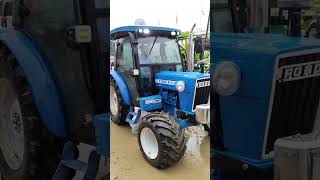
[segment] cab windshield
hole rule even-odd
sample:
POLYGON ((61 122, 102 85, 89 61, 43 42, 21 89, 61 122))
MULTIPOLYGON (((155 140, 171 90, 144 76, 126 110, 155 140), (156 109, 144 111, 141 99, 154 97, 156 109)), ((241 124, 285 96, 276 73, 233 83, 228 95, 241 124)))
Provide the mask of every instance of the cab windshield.
POLYGON ((154 36, 150 36, 148 37, 142 37, 138 38, 138 52, 140 65, 146 65, 167 64, 182 64, 181 60, 179 48, 177 43, 175 39, 171 39, 166 37, 154 36))

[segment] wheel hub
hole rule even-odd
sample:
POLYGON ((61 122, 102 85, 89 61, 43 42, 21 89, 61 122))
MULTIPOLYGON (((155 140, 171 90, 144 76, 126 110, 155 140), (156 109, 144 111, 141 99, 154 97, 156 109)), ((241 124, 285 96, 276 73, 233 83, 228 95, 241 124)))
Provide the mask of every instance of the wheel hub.
POLYGON ((110 90, 110 110, 113 115, 117 115, 118 113, 118 100, 117 95, 115 90, 111 85, 110 90))
POLYGON ((155 135, 151 129, 147 127, 145 127, 141 130, 140 135, 140 140, 142 148, 144 152, 150 160, 151 159, 156 159, 158 155, 159 151, 158 141, 157 140, 155 135))
POLYGON ((22 115, 19 103, 15 92, 10 83, 7 79, 0 79, 0 85, 1 83, 0 90, 0 149, 3 155, 6 162, 10 168, 15 170, 19 169, 23 161, 24 149, 24 128, 22 119, 22 115))

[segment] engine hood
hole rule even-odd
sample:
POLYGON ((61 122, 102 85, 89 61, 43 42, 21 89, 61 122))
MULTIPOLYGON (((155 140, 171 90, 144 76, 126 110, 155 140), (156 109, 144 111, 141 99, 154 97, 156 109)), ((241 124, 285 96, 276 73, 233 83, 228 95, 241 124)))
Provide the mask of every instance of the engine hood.
POLYGON ((177 72, 167 71, 163 71, 161 72, 156 74, 155 77, 155 83, 157 88, 160 89, 164 89, 168 90, 177 91, 176 89, 176 85, 179 81, 183 81, 185 84, 185 89, 183 92, 179 92, 180 105, 180 109, 187 112, 194 112, 195 105, 197 105, 197 103, 195 103, 195 98, 196 91, 197 89, 206 87, 210 86, 210 76, 211 75, 207 74, 192 72, 177 72))
POLYGON ((194 91, 194 86, 196 82, 196 80, 201 79, 209 78, 211 76, 208 74, 206 74, 194 72, 179 72, 167 71, 163 71, 159 73, 158 72, 155 76, 155 79, 156 87, 161 88, 173 90, 176 90, 176 85, 178 81, 183 81, 186 85, 185 91, 192 92, 194 91))
POLYGON ((216 64, 222 61, 231 61, 235 63, 240 67, 242 79, 241 80, 241 84, 239 90, 236 95, 244 97, 265 98, 269 96, 273 74, 274 64, 278 55, 286 53, 320 48, 320 40, 294 37, 288 37, 281 35, 264 34, 226 33, 213 33, 211 36, 211 54, 213 54, 212 59, 212 71, 214 71, 216 64))

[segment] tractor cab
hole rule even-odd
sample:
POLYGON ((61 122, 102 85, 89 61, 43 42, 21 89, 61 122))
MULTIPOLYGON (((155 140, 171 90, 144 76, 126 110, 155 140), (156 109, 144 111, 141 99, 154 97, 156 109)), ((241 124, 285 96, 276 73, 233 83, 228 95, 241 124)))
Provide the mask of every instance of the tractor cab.
POLYGON ((134 103, 135 99, 140 96, 148 96, 157 93, 158 91, 155 87, 155 74, 161 71, 166 71, 183 72, 183 67, 178 44, 176 38, 180 34, 180 30, 176 29, 159 27, 137 26, 128 26, 115 29, 111 32, 111 36, 117 47, 116 60, 113 64, 113 68, 122 75, 125 80, 129 82, 137 82, 129 86, 130 91, 133 92, 132 97, 134 103))

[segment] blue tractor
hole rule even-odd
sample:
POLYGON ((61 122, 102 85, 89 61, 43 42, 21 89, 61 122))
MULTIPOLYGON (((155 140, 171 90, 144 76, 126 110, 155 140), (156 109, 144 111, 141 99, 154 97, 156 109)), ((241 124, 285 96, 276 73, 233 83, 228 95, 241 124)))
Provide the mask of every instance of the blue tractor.
POLYGON ((160 169, 167 168, 174 164, 182 158, 186 149, 186 144, 187 140, 185 136, 184 129, 190 126, 194 126, 209 123, 209 106, 208 102, 209 96, 210 82, 209 75, 195 72, 183 72, 184 69, 177 40, 180 30, 171 28, 146 26, 127 26, 117 28, 111 31, 111 37, 116 47, 116 58, 112 65, 110 85, 110 110, 111 120, 118 125, 128 123, 137 129, 138 141, 141 151, 145 159, 153 166, 160 169))
POLYGON ((212 152, 212 179, 223 180, 280 180, 319 179, 319 156, 314 152, 319 151, 320 113, 320 41, 309 40, 304 38, 265 34, 253 34, 243 33, 239 24, 239 15, 236 4, 231 1, 225 1, 211 0, 211 31, 212 76, 213 90, 211 94, 212 120, 211 148, 212 152))
POLYGON ((100 156, 108 157, 108 106, 108 79, 105 75, 109 72, 105 65, 108 55, 107 26, 109 18, 109 2, 104 0, 87 1, 81 0, 13 0, 9 1, 1 1, 0 13, 3 21, 0 30, 0 179, 9 180, 53 180, 70 179, 75 175, 76 170, 82 170, 84 179, 92 179, 96 177, 99 164, 100 156), (96 150, 92 151, 88 163, 78 162, 79 151, 77 146, 80 142, 96 146, 96 150))

